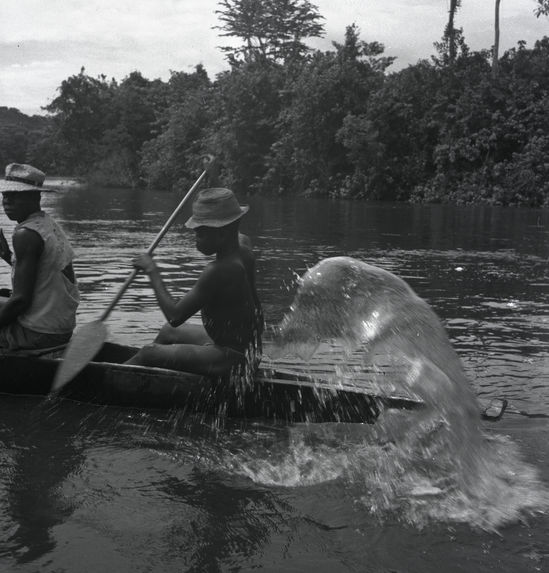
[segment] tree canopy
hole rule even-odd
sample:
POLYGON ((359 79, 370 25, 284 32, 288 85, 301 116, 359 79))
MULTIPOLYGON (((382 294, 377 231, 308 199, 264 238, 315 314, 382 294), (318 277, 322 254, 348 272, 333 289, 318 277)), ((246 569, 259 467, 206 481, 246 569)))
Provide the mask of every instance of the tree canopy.
POLYGON ((537 6, 535 12, 536 16, 539 17, 543 15, 549 16, 549 0, 535 0, 537 4, 537 6))
MULTIPOLYGON (((356 24, 347 25, 342 43, 334 42, 329 50, 311 50, 305 41, 324 33, 317 7, 304 0, 222 0, 219 4, 221 36, 233 38, 237 43, 225 49, 231 67, 212 79, 200 64, 191 72, 173 71, 168 81, 149 80, 136 70, 121 81, 87 75, 85 69, 63 81, 54 100, 46 108, 50 116, 31 134, 21 122, 0 132, 10 146, 0 144, 4 159, 33 162, 49 172, 88 176, 100 184, 131 186, 144 185, 171 190, 192 181, 200 154, 213 153, 220 158, 222 181, 242 193, 298 193, 386 200, 476 202, 549 206, 549 38, 542 38, 532 48, 521 42, 498 58, 498 75, 494 76, 492 50, 470 51, 462 30, 449 22, 432 58, 392 72, 394 58, 386 56, 382 43, 363 40, 356 24)), ((549 13, 549 0, 535 0, 538 16, 549 13)), ((457 12, 460 2, 451 3, 457 12)))
POLYGON ((221 0, 217 12, 221 25, 216 27, 221 31, 221 36, 237 38, 242 41, 242 45, 221 47, 229 62, 234 65, 241 61, 247 62, 266 60, 281 63, 292 61, 304 57, 310 50, 304 41, 309 38, 323 36, 324 30, 317 7, 306 0, 221 0))

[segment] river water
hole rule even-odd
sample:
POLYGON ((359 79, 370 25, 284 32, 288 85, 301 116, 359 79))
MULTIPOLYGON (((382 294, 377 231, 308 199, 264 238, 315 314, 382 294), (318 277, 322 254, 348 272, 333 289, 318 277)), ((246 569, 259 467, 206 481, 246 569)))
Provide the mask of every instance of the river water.
MULTIPOLYGON (((417 430, 426 421, 414 411, 386 413, 375 426, 324 424, 284 426, 261 421, 244 424, 235 419, 220 425, 177 415, 5 396, 0 400, 0 570, 8 572, 153 572, 208 571, 423 572, 546 571, 549 567, 549 348, 549 212, 541 210, 356 203, 320 199, 252 198, 243 225, 258 252, 258 285, 268 323, 276 326, 287 312, 297 289, 297 277, 324 258, 344 255, 381 267, 403 278, 438 314, 459 357, 476 397, 508 399, 509 407, 500 422, 481 422, 480 468, 464 489, 457 486, 457 460, 448 442, 417 430)), ((45 196, 42 205, 60 221, 73 242, 82 297, 78 320, 81 325, 98 317, 129 273, 131 256, 146 249, 179 199, 176 195, 122 190, 75 189, 45 196)), ((146 281, 139 278, 107 320, 111 340, 132 344, 149 342, 163 322, 146 281)), ((184 229, 185 214, 157 249, 157 257, 173 292, 184 292, 195 280, 207 259, 195 252, 192 234, 184 229)), ((0 225, 9 236, 14 225, 0 214, 0 225)), ((0 269, 0 287, 9 286, 9 270, 0 269)))

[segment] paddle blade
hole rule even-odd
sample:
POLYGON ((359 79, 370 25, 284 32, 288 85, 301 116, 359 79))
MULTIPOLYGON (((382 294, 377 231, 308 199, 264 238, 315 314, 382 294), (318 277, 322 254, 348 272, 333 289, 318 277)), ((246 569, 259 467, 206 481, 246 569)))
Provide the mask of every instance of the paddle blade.
POLYGON ((64 358, 57 371, 51 390, 54 392, 59 390, 79 373, 94 357, 102 347, 107 337, 107 329, 105 325, 102 321, 94 321, 82 327, 74 334, 64 355, 64 358))

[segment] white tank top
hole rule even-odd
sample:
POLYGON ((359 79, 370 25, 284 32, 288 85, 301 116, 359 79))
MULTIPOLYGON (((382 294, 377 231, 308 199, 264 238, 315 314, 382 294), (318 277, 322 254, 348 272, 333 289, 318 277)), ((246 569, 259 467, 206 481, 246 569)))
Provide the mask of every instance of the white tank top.
MULTIPOLYGON (((44 248, 40 257, 36 282, 31 307, 23 314, 18 317, 18 321, 25 327, 38 332, 52 334, 73 332, 76 321, 76 312, 80 299, 77 284, 73 284, 61 271, 71 263, 74 257, 74 252, 66 236, 60 227, 49 215, 42 211, 38 211, 16 226, 14 232, 20 229, 29 229, 39 234, 44 243, 44 248)), ((15 269, 15 258, 11 269, 15 269)))

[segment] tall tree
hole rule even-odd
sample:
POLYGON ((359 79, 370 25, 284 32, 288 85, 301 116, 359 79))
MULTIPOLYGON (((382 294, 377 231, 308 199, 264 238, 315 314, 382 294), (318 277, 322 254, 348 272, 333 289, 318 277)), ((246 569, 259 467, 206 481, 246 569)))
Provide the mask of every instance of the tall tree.
POLYGON ((443 67, 452 66, 460 56, 466 55, 469 50, 465 42, 462 28, 455 28, 455 17, 458 10, 461 6, 461 0, 450 0, 448 23, 446 24, 443 35, 440 42, 435 42, 434 45, 439 55, 438 57, 432 56, 436 64, 443 67))
POLYGON ((155 135, 157 117, 167 106, 167 87, 160 80, 148 81, 140 72, 132 71, 116 88, 109 108, 107 125, 98 147, 99 155, 96 170, 98 182, 114 185, 137 187, 140 183, 139 157, 143 144, 155 135))
POLYGON ((500 0, 495 0, 495 34, 493 52, 492 72, 495 79, 498 75, 499 63, 499 53, 500 31, 500 0))
POLYGON ((153 138, 144 142, 139 152, 140 162, 140 173, 150 187, 169 189, 188 186, 192 168, 196 163, 199 156, 205 151, 210 149, 204 145, 204 127, 212 123, 209 106, 211 82, 203 66, 198 65, 192 73, 172 71, 167 87, 169 106, 163 111, 157 112, 158 122, 150 127, 158 132, 153 138))
MULTIPOLYGON (((310 61, 303 64, 297 73, 290 76, 284 90, 284 100, 278 123, 278 140, 273 146, 268 160, 270 168, 268 176, 272 185, 281 190, 321 193, 337 192, 342 179, 354 172, 354 166, 349 158, 348 130, 342 128, 361 116, 367 108, 369 97, 384 81, 384 71, 393 59, 382 56, 385 47, 377 42, 368 43, 360 40, 358 27, 347 26, 344 44, 334 44, 336 51, 316 52, 310 61), (354 118, 345 121, 348 116, 354 118)), ((349 188, 349 195, 359 192, 349 188)))
POLYGON ((456 31, 454 23, 456 13, 458 9, 461 5, 461 0, 450 0, 449 18, 447 26, 445 31, 445 35, 448 41, 449 59, 450 63, 453 63, 455 61, 457 49, 456 42, 456 31))
POLYGON ((535 11, 535 13, 538 18, 542 15, 544 15, 549 16, 549 0, 535 0, 538 6, 537 7, 535 11))
POLYGON ((107 83, 105 76, 94 78, 87 75, 82 67, 80 73, 72 76, 63 81, 58 89, 59 95, 44 109, 53 115, 53 120, 56 144, 63 150, 63 164, 59 167, 65 169, 70 173, 79 174, 86 173, 89 166, 97 157, 97 145, 108 127, 109 112, 116 87, 116 82, 107 83))
POLYGON ((224 167, 224 179, 238 190, 245 188, 249 191, 259 190, 267 169, 266 158, 272 146, 277 141, 277 121, 279 114, 284 90, 285 74, 282 66, 267 66, 252 62, 237 67, 218 76, 214 89, 214 100, 212 106, 216 113, 210 132, 208 148, 222 159, 224 167))
POLYGON ((323 36, 324 30, 320 20, 324 19, 318 12, 318 8, 307 0, 221 0, 217 12, 221 25, 214 28, 221 30, 221 36, 239 38, 244 42, 241 46, 221 46, 232 66, 242 60, 246 62, 266 60, 277 62, 283 62, 302 57, 308 53, 309 49, 304 42, 304 39, 323 36))

